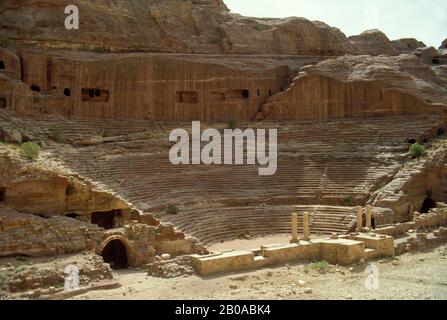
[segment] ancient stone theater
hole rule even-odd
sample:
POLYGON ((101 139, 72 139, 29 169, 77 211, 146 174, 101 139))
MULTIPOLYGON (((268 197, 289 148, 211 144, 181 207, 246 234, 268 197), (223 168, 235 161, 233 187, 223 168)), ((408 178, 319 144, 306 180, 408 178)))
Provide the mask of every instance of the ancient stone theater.
POLYGON ((297 262, 326 261, 333 265, 351 265, 395 256, 441 244, 447 240, 447 44, 432 48, 415 39, 391 40, 378 29, 350 37, 325 23, 298 18, 273 19, 245 17, 231 12, 221 0, 137 0, 131 1, 73 0, 80 13, 79 30, 66 30, 64 5, 50 0, 9 0, 0 2, 0 265, 0 297, 65 297, 68 293, 63 287, 67 265, 75 264, 80 272, 80 288, 115 287, 114 272, 120 269, 135 269, 155 277, 221 274, 297 262), (200 121, 203 129, 277 129, 277 173, 271 176, 260 176, 256 165, 173 165, 169 160, 170 132, 177 128, 191 129, 191 121, 200 121), (212 246, 253 240, 262 239, 251 248, 216 249, 212 246), (267 240, 273 236, 284 236, 280 245, 267 240))

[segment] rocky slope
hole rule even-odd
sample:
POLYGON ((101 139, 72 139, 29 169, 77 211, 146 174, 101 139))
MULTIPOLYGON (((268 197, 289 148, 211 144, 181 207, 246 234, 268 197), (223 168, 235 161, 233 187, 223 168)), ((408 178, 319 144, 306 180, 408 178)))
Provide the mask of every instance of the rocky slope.
POLYGON ((0 2, 0 36, 17 45, 24 45, 48 48, 77 49, 120 52, 137 51, 185 53, 238 53, 333 55, 357 52, 342 32, 321 22, 312 22, 302 18, 270 19, 249 18, 230 13, 222 0, 135 0, 131 1, 115 0, 75 0, 70 3, 78 6, 80 13, 80 30, 66 30, 64 26, 65 15, 64 10, 66 4, 49 0, 9 0, 0 2))

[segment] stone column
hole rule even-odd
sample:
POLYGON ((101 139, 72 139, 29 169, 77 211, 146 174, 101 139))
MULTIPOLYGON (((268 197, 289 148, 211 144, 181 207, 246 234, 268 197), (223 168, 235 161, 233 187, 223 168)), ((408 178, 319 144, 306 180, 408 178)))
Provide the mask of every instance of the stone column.
POLYGON ((291 243, 295 243, 299 242, 298 235, 298 217, 297 213, 292 213, 292 236, 291 243))
POLYGON ((367 206, 366 209, 366 228, 371 229, 372 229, 372 208, 371 206, 367 206))
POLYGON ((412 217, 410 216, 414 215, 414 210, 415 212, 414 207, 414 206, 415 205, 411 204, 409 206, 409 216, 412 217))
POLYGON ((357 206, 357 231, 360 232, 362 231, 363 223, 363 208, 359 206, 358 208, 357 206))
POLYGON ((310 236, 309 219, 309 214, 308 212, 304 212, 303 219, 303 240, 306 241, 310 240, 310 236))

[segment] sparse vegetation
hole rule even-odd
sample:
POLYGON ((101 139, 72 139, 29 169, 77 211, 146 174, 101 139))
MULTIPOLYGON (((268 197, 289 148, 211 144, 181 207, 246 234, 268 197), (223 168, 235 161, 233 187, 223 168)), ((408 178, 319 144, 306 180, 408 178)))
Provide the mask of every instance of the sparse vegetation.
POLYGON ((17 260, 21 262, 28 262, 28 258, 24 256, 17 256, 16 259, 17 260))
POLYGON ((54 287, 58 289, 64 288, 65 284, 64 286, 64 283, 61 282, 59 283, 54 284, 54 287))
POLYGON ((4 36, 0 36, 0 47, 5 48, 9 48, 11 44, 11 42, 9 38, 7 36, 3 35, 4 36))
POLYGON ((316 262, 312 264, 312 268, 313 268, 320 272, 320 273, 324 273, 328 271, 330 267, 330 265, 327 261, 321 260, 323 261, 316 262))
POLYGON ((227 128, 229 129, 233 129, 232 130, 236 129, 237 125, 236 121, 234 120, 229 120, 227 124, 227 128))
POLYGON ((414 159, 419 158, 425 155, 426 153, 426 147, 418 143, 414 143, 410 148, 409 151, 409 155, 411 159, 414 159))
POLYGON ((268 26, 259 24, 254 26, 256 30, 261 31, 269 30, 270 28, 268 26))
POLYGON ((351 206, 355 205, 355 200, 352 196, 348 195, 344 196, 341 200, 342 204, 345 206, 351 206))
POLYGON ((167 213, 173 215, 175 215, 179 213, 179 210, 177 206, 173 204, 169 204, 167 208, 167 213))
POLYGON ((30 142, 25 142, 27 143, 23 143, 20 148, 20 155, 24 158, 33 161, 35 161, 39 155, 41 150, 40 146, 34 143, 30 142))
POLYGON ((52 127, 50 131, 50 138, 55 142, 59 143, 63 142, 64 139, 62 130, 58 127, 52 127))
POLYGON ((102 47, 97 46, 99 47, 94 47, 93 51, 94 49, 94 51, 100 53, 104 53, 108 51, 104 48, 102 47))

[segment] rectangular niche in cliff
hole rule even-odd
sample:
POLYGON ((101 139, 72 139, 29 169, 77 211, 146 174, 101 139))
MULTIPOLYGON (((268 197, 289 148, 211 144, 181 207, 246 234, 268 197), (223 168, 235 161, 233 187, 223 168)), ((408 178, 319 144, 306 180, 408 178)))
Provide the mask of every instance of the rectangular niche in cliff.
POLYGON ((232 100, 243 99, 247 99, 250 97, 250 93, 248 89, 237 89, 235 90, 229 90, 227 93, 227 95, 228 99, 232 100))
POLYGON ((0 109, 5 109, 7 106, 7 102, 6 98, 2 97, 0 97, 0 109))
POLYGON ((0 187, 0 203, 4 202, 5 198, 6 190, 6 188, 2 187, 0 187))
POLYGON ((198 93, 194 91, 178 91, 176 94, 176 102, 179 103, 189 103, 193 104, 198 103, 198 93))
POLYGON ((107 102, 109 99, 109 91, 107 90, 96 89, 88 88, 82 88, 81 93, 82 101, 87 102, 107 102))
POLYGON ((91 218, 91 223, 99 226, 105 229, 112 229, 116 227, 118 223, 117 222, 121 216, 121 211, 119 210, 111 210, 113 211, 103 212, 96 212, 92 213, 91 218))
POLYGON ((211 92, 211 99, 214 101, 225 101, 226 99, 225 93, 219 92, 211 92))
POLYGON ((0 60, 0 70, 4 70, 5 69, 5 65, 4 61, 0 60))

